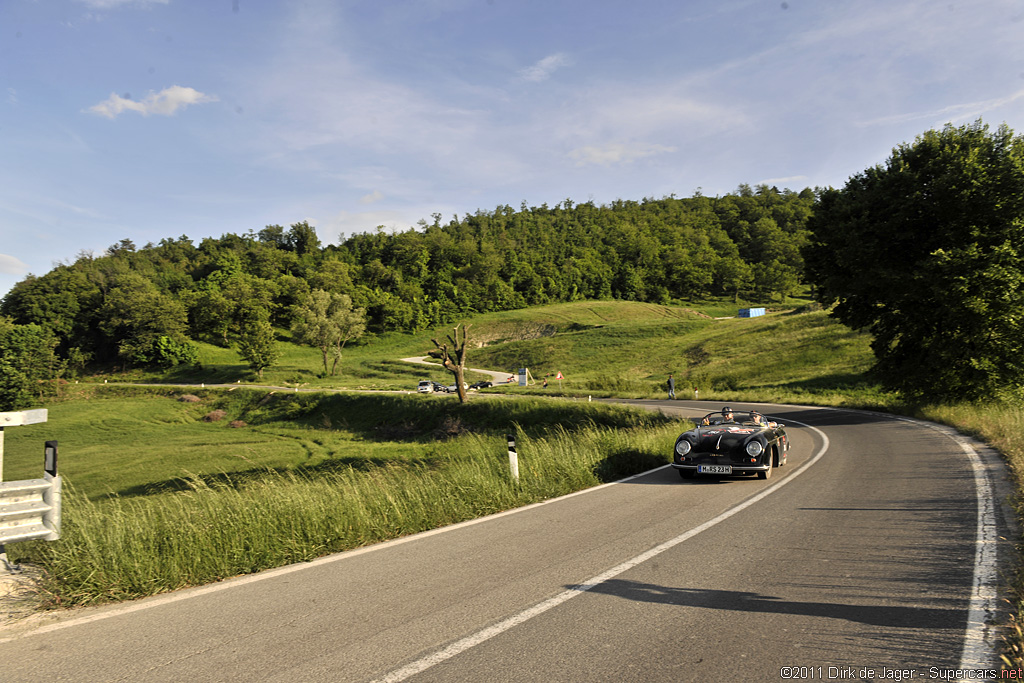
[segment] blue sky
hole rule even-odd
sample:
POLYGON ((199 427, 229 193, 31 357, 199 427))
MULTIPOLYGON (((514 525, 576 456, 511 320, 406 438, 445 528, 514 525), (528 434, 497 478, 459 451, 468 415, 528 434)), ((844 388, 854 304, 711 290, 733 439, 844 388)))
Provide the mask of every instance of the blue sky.
POLYGON ((379 226, 403 231, 440 213, 443 220, 497 207, 657 197, 726 194, 742 183, 789 187, 843 186, 851 175, 886 160, 892 148, 946 122, 1005 124, 1024 134, 1024 0, 635 0, 626 3, 603 0, 1 0, 0 16, 0 296, 25 277, 130 238, 137 246, 184 234, 194 240, 309 220, 325 244, 379 226))

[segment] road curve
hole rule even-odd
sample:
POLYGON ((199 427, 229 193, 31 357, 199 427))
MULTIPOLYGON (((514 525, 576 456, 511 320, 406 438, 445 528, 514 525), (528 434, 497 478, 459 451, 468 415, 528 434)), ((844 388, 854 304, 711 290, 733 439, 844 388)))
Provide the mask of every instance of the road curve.
MULTIPOLYGON (((993 538, 1013 538, 1012 516, 1001 504, 979 513, 975 482, 988 481, 997 502, 1006 499, 1002 464, 983 451, 980 474, 960 441, 925 424, 862 412, 778 406, 761 410, 786 422, 793 444, 789 464, 769 479, 682 480, 669 468, 511 512, 307 563, 119 606, 75 611, 0 629, 3 681, 174 681, 190 678, 207 681, 536 681, 672 681, 812 679, 914 670, 924 679, 965 665, 992 666, 993 633, 977 622, 998 604, 977 562, 987 548, 990 561, 1007 562, 1013 551, 993 538), (976 541, 984 525, 998 534, 981 546, 976 541)), ((693 416, 718 407, 688 401, 644 402, 650 408, 693 416)))
MULTIPOLYGON (((466 371, 487 375, 492 379, 489 380, 497 384, 505 384, 512 375, 512 373, 505 371, 498 371, 474 368, 465 368, 466 371)), ((430 366, 435 369, 445 369, 438 363, 429 361, 430 356, 419 356, 399 359, 405 362, 430 366)))

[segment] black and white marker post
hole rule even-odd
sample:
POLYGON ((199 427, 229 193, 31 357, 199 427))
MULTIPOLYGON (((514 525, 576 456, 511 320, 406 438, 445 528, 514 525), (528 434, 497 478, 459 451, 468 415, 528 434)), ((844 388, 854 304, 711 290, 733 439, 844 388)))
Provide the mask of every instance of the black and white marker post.
POLYGON ((514 480, 518 482, 519 476, 518 458, 515 443, 515 434, 507 434, 508 448, 508 453, 511 476, 514 480))

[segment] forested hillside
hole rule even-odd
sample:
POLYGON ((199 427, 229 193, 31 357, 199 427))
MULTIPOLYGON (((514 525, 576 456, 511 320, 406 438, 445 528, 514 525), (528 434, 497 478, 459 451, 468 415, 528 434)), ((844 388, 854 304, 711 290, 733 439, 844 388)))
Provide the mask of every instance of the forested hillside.
POLYGON ((803 277, 802 247, 807 241, 806 225, 815 199, 815 192, 741 186, 734 195, 616 201, 609 205, 565 201, 553 207, 503 206, 443 222, 440 214, 405 232, 376 231, 349 236, 336 245, 323 246, 315 230, 305 222, 206 239, 195 245, 186 235, 139 247, 124 239, 101 255, 86 254, 43 275, 26 277, 0 302, 0 359, 16 374, 21 353, 50 368, 49 376, 93 364, 170 365, 195 360, 193 339, 229 346, 251 337, 256 329, 287 328, 315 290, 348 297, 353 311, 363 309, 368 332, 419 330, 454 321, 467 314, 586 299, 620 299, 661 303, 720 295, 741 296, 766 302, 793 292, 803 277))

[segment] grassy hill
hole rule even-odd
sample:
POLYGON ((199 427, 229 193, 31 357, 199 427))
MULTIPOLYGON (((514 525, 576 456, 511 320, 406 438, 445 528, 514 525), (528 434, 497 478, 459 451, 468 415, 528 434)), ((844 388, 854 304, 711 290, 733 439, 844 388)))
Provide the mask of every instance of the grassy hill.
POLYGON ((471 359, 484 367, 529 367, 535 378, 561 371, 566 379, 562 383, 564 390, 594 392, 606 395, 661 396, 669 372, 675 375, 680 394, 695 387, 703 398, 730 398, 741 392, 750 400, 771 400, 787 394, 827 394, 870 387, 864 376, 872 361, 868 337, 845 328, 829 318, 825 312, 782 311, 755 318, 717 317, 692 309, 617 302, 608 306, 573 304, 535 310, 533 321, 546 320, 553 334, 486 347, 474 353, 471 359))
MULTIPOLYGON (((868 336, 848 329, 798 300, 761 318, 735 318, 739 306, 730 302, 713 302, 694 308, 619 301, 578 302, 482 315, 468 319, 471 348, 466 366, 513 372, 525 366, 538 382, 550 375, 548 394, 642 397, 661 395, 668 373, 674 373, 680 393, 697 388, 704 399, 784 400, 851 405, 892 401, 864 376, 872 361, 868 336), (559 383, 552 379, 558 371, 566 378, 559 383)), ((431 338, 443 339, 452 329, 440 328, 416 334, 393 334, 364 339, 347 347, 337 376, 325 376, 318 350, 292 344, 287 331, 279 331, 280 359, 258 383, 290 387, 367 390, 412 390, 420 378, 451 383, 448 371, 401 362, 401 358, 427 355, 434 347, 431 338)), ((99 379, 161 382, 254 383, 256 379, 234 350, 205 344, 201 346, 201 369, 183 368, 167 373, 133 372, 107 375, 99 379)), ((467 372, 468 381, 487 378, 467 372)))

